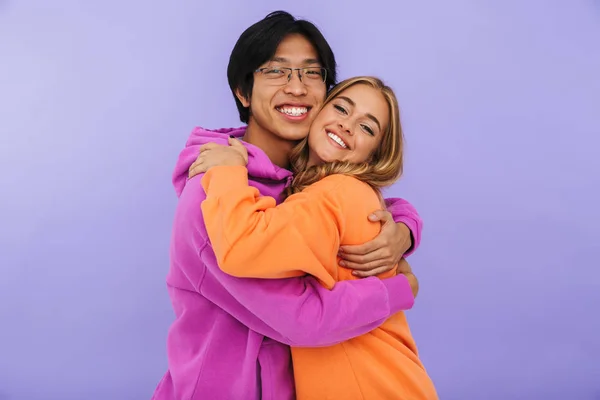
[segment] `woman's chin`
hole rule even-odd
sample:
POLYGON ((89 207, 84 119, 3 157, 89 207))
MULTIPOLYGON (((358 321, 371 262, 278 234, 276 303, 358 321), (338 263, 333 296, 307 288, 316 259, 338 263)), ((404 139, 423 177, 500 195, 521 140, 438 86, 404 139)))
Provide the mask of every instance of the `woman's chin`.
POLYGON ((309 165, 321 165, 337 161, 340 161, 341 155, 336 152, 326 151, 317 151, 313 152, 309 158, 309 165))

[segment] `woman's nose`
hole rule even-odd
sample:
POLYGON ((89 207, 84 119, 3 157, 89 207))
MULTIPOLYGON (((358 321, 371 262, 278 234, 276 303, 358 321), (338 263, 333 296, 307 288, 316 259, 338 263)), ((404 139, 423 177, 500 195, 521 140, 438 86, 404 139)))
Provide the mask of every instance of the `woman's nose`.
POLYGON ((350 135, 353 134, 352 130, 347 127, 347 124, 343 123, 344 122, 339 122, 338 125, 339 128, 343 131, 350 135))

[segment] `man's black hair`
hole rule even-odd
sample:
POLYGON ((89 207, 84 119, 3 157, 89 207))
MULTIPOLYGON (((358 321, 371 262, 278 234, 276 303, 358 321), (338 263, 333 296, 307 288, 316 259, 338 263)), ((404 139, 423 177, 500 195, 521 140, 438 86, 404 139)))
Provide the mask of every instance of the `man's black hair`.
POLYGON ((254 79, 254 71, 273 57, 281 41, 290 34, 299 34, 305 37, 314 47, 318 55, 320 63, 327 70, 326 83, 325 81, 327 91, 336 83, 337 69, 335 58, 332 50, 320 30, 312 23, 305 20, 297 19, 285 11, 276 11, 269 14, 263 19, 257 22, 244 31, 233 48, 229 61, 227 72, 228 81, 239 112, 240 120, 244 123, 248 123, 250 114, 249 109, 243 106, 235 94, 238 89, 247 100, 251 98, 254 79))

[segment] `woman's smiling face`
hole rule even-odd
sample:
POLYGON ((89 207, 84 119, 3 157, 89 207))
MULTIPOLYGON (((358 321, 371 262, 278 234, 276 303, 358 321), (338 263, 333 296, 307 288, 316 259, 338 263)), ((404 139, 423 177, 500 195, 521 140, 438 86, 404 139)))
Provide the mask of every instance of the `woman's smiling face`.
POLYGON ((385 98, 379 90, 365 84, 358 83, 344 90, 322 108, 310 127, 308 139, 309 151, 309 166, 335 161, 344 161, 354 163, 360 163, 368 161, 381 142, 384 133, 389 123, 390 114, 388 104, 385 98))

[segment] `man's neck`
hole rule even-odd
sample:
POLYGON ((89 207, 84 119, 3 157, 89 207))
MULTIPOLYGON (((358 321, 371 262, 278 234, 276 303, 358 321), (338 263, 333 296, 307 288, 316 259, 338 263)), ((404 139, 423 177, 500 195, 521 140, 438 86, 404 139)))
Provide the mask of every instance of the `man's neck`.
POLYGON ((274 164, 282 168, 289 168, 289 155, 296 142, 283 139, 269 132, 262 129, 254 123, 250 122, 243 137, 244 141, 257 147, 264 151, 271 161, 274 164))

